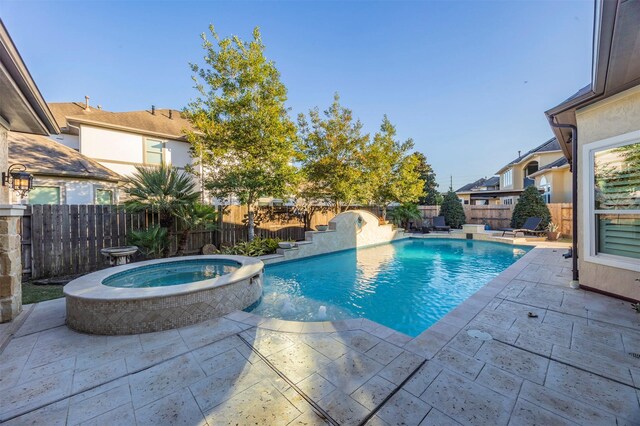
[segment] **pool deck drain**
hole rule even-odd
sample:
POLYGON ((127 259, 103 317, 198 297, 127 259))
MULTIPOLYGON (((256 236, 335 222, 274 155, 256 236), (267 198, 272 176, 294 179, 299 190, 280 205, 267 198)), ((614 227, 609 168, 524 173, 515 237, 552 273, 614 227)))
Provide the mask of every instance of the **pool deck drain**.
POLYGON ((569 288, 570 261, 561 257, 563 250, 536 248, 415 339, 364 319, 317 323, 301 323, 268 319, 241 312, 185 328, 130 336, 96 336, 77 333, 64 326, 65 306, 63 299, 33 305, 16 324, 0 327, 8 342, 0 355, 0 389, 3 393, 0 416, 8 424, 211 424, 409 424, 640 424, 640 360, 628 354, 640 352, 640 317, 625 302, 594 293, 569 288))

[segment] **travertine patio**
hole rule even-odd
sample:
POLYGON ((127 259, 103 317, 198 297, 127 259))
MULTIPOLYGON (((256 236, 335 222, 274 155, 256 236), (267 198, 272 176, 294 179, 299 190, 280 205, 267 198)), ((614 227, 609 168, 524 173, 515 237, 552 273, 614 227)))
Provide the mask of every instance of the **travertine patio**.
POLYGON ((299 323, 265 319, 241 312, 194 326, 159 333, 112 337, 78 334, 64 327, 64 300, 56 300, 28 307, 18 320, 0 327, 3 336, 0 358, 0 420, 12 424, 190 424, 410 424, 640 424, 640 358, 631 355, 640 353, 640 316, 632 311, 628 303, 593 293, 568 288, 571 261, 561 258, 561 250, 536 248, 415 340, 369 321, 361 319, 330 323, 299 323))

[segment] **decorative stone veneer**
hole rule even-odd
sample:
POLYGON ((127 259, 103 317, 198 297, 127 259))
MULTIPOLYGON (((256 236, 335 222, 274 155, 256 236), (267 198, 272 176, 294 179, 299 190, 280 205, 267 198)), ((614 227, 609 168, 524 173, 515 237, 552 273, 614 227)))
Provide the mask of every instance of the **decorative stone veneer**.
POLYGON ((67 325, 76 330, 93 334, 114 335, 145 333, 182 327, 225 315, 236 310, 241 310, 256 302, 262 295, 263 279, 262 274, 263 264, 259 260, 238 256, 190 256, 179 259, 164 259, 160 261, 143 262, 108 269, 84 276, 68 284, 65 288, 67 319, 67 325), (152 288, 122 288, 106 286, 100 283, 107 277, 120 272, 149 264, 177 262, 184 260, 207 258, 214 259, 240 260, 243 265, 236 271, 213 279, 189 284, 152 288))

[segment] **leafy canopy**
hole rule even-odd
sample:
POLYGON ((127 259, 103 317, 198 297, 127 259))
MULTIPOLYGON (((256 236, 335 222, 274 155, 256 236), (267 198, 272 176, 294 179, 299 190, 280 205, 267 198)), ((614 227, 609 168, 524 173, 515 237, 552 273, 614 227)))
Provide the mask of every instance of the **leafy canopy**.
POLYGON ((522 226, 529 217, 540 217, 542 220, 538 228, 539 230, 546 229, 551 219, 551 214, 541 194, 534 184, 524 190, 520 196, 516 204, 512 215, 511 224, 511 228, 521 228, 522 226))
POLYGON ((396 129, 385 114, 379 132, 375 134, 373 141, 369 146, 364 161, 367 181, 369 185, 368 191, 372 202, 382 208, 383 218, 386 214, 386 208, 391 202, 405 203, 416 202, 423 194, 424 182, 420 178, 418 158, 408 154, 414 145, 411 139, 401 143, 395 139, 396 135, 396 129))
POLYGON ((440 210, 440 215, 444 216, 446 225, 450 226, 451 228, 458 229, 466 222, 465 212, 459 199, 454 191, 450 190, 444 196, 440 210))
POLYGON ((301 113, 298 118, 299 130, 299 140, 298 151, 304 182, 301 186, 301 197, 332 205, 337 213, 344 206, 367 201, 367 185, 363 162, 365 149, 369 139, 369 134, 363 135, 361 122, 353 118, 352 111, 340 105, 339 94, 335 93, 332 105, 321 114, 318 108, 310 110, 308 119, 301 113))
POLYGON ((438 185, 436 181, 436 176, 431 165, 427 161, 426 156, 419 152, 412 154, 416 159, 417 164, 416 168, 419 174, 420 178, 424 182, 423 191, 423 195, 419 198, 418 203, 421 205, 437 205, 442 203, 442 195, 437 191, 438 185))
MULTIPOLYGON (((294 123, 290 120, 285 103, 287 99, 287 90, 273 61, 268 60, 264 54, 265 47, 258 27, 253 30, 253 40, 246 42, 235 36, 220 39, 213 26, 209 27, 213 42, 204 33, 202 46, 205 52, 203 65, 191 64, 195 86, 200 96, 184 110, 195 130, 187 133, 188 140, 192 143, 193 157, 198 158, 203 167, 205 187, 216 197, 223 198, 234 195, 244 204, 249 204, 250 219, 254 210, 252 205, 262 196, 283 196, 290 189, 289 185, 295 181, 295 168, 292 163, 296 130, 294 123)), ((253 231, 250 220, 250 239, 253 231)))

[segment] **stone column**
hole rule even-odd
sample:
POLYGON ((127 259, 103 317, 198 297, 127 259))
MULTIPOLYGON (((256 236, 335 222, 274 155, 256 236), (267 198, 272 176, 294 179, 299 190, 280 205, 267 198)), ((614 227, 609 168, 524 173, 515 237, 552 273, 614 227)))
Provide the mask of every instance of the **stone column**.
MULTIPOLYGON (((19 220, 25 210, 25 206, 17 205, 10 205, 10 188, 5 185, 0 185, 0 322, 6 322, 12 320, 20 313, 22 306, 21 276, 22 272, 21 257, 21 242, 19 224, 19 220)), ((8 143, 7 139, 8 127, 0 117, 0 172, 6 172, 8 167, 8 143)))

